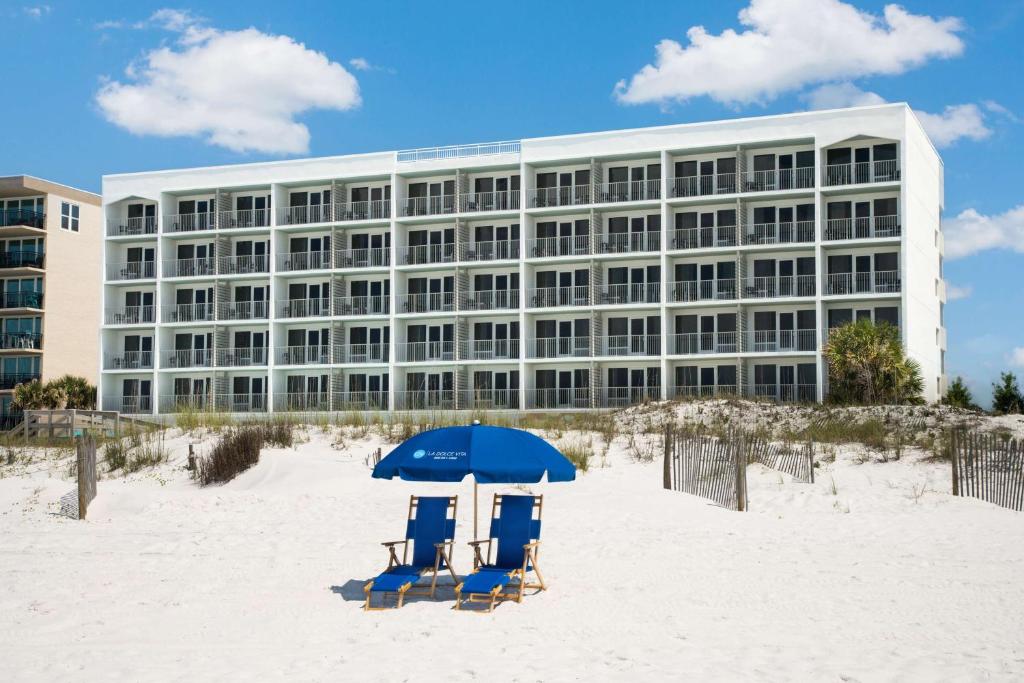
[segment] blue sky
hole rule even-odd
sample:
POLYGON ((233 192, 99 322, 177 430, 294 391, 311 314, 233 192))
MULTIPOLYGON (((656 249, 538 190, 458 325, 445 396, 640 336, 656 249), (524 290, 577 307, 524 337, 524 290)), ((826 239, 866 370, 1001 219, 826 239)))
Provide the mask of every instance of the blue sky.
POLYGON ((921 113, 940 145, 946 171, 947 280, 956 297, 947 304, 948 372, 965 375, 977 398, 987 403, 991 383, 1004 368, 1024 375, 1024 169, 1024 92, 1019 83, 1024 60, 1024 0, 973 3, 910 0, 899 11, 869 0, 744 0, 733 2, 556 3, 377 3, 247 2, 242 11, 222 3, 76 2, 21 3, 4 0, 0 12, 5 27, 6 103, 0 110, 4 134, 1 175, 26 173, 97 191, 104 173, 496 140, 763 114, 879 100, 906 101, 921 113), (278 79, 260 76, 271 62, 281 67, 278 79), (255 102, 272 102, 249 121, 255 102), (134 97, 166 106, 137 107, 134 97), (191 100, 183 104, 173 99, 187 91, 191 100), (649 76, 630 80, 649 64, 649 76), (703 37, 688 30, 703 25, 703 37))

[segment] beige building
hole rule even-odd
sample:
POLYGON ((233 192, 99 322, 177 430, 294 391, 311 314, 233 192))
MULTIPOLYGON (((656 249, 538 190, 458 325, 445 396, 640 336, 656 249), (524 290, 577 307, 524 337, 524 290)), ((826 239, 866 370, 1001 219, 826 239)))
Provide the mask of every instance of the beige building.
POLYGON ((20 419, 10 408, 14 386, 33 379, 46 381, 65 374, 81 375, 95 384, 98 374, 98 326, 100 318, 101 202, 99 195, 29 176, 0 177, 0 426, 6 426, 20 419))

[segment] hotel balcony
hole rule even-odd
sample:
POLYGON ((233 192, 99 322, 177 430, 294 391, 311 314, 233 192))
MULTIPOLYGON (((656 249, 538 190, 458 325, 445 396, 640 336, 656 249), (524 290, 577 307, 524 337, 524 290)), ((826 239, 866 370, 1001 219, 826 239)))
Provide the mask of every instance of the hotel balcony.
POLYGON ((590 240, 589 235, 575 235, 569 236, 536 238, 529 241, 529 253, 531 257, 545 257, 586 255, 590 254, 590 240))
POLYGON ((334 211, 331 203, 319 204, 285 207, 280 207, 277 211, 278 226, 288 226, 314 224, 320 224, 334 222, 334 211))
POLYGON ((156 267, 155 261, 129 261, 127 262, 117 262, 107 263, 107 277, 108 281, 125 281, 156 278, 156 267))
POLYGON ((270 226, 271 210, 264 208, 256 209, 242 209, 219 211, 218 218, 217 229, 258 228, 265 228, 270 226))
POLYGON ((732 194, 737 192, 737 178, 736 173, 713 174, 678 177, 669 180, 670 196, 674 198, 681 198, 721 194, 732 194))
POLYGON ((451 341, 427 341, 425 342, 410 342, 397 344, 397 362, 403 362, 455 361, 455 343, 451 341))
POLYGON ((815 183, 815 170, 813 166, 808 166, 792 169, 756 170, 747 171, 742 175, 743 181, 741 188, 743 192, 765 192, 770 191, 813 188, 815 183))
POLYGON ((240 255, 224 256, 218 257, 217 262, 218 274, 225 275, 269 273, 269 257, 264 254, 257 254, 255 255, 240 255))
POLYGON ((780 353, 791 352, 815 352, 817 347, 816 338, 816 331, 811 329, 802 329, 800 330, 754 330, 748 334, 744 351, 758 353, 776 352, 780 353))
POLYGON ((898 215, 887 215, 868 217, 832 219, 827 219, 823 240, 828 241, 881 238, 893 238, 901 236, 901 227, 898 215))
POLYGON ((745 278, 742 297, 746 299, 783 298, 796 297, 810 297, 815 295, 816 283, 815 285, 816 275, 798 275, 796 276, 758 276, 745 278))
POLYGON ((520 389, 492 389, 478 388, 466 390, 462 393, 460 401, 460 408, 486 410, 517 410, 519 407, 520 389))
POLYGON ((283 365, 326 365, 332 363, 331 348, 328 344, 320 345, 291 346, 276 349, 276 363, 283 365))
POLYGON ((338 344, 334 345, 333 350, 334 363, 351 363, 355 364, 368 363, 384 364, 389 362, 390 343, 360 343, 338 344))
POLYGON ((452 214, 456 212, 456 195, 440 195, 424 197, 412 197, 399 199, 399 206, 400 214, 405 217, 452 214))
POLYGON ((104 410, 115 410, 123 414, 148 414, 152 412, 153 402, 150 396, 110 396, 104 397, 102 402, 104 410))
POLYGON ((598 338, 598 348, 597 355, 606 356, 659 356, 661 351, 661 340, 660 335, 631 335, 611 335, 598 338))
POLYGON ((671 352, 675 355, 723 354, 733 354, 739 351, 737 332, 709 332, 707 333, 684 333, 671 335, 671 352))
POLYGON ((590 184, 531 189, 527 191, 527 207, 532 208, 559 207, 569 206, 586 205, 592 204, 593 190, 590 184))
POLYGON ((443 244, 419 245, 399 247, 399 259, 401 265, 420 265, 444 263, 453 263, 456 259, 456 252, 454 243, 447 243, 443 244))
POLYGON ((106 324, 115 325, 125 325, 152 324, 155 319, 155 306, 125 306, 112 308, 108 308, 105 312, 104 320, 106 324))
POLYGON ((9 291, 5 292, 0 292, 0 309, 43 309, 44 296, 42 292, 22 291, 9 291))
POLYGON ((660 282, 628 284, 607 284, 600 287, 595 305, 607 305, 649 303, 660 303, 660 282))
POLYGON ((202 258, 174 259, 165 259, 162 264, 164 277, 187 277, 210 276, 216 274, 216 260, 212 257, 206 257, 202 258))
POLYGON ((216 225, 216 214, 212 212, 206 212, 204 213, 195 213, 175 214, 165 215, 163 219, 164 231, 168 233, 185 233, 209 231, 214 229, 216 225))
POLYGON ((460 354, 460 360, 519 360, 519 339, 476 339, 464 341, 460 354))
POLYGON ((40 375, 37 373, 13 373, 11 374, 0 374, 0 391, 6 391, 11 390, 21 384, 40 380, 40 375))
POLYGON ((545 308, 575 306, 590 306, 590 287, 586 285, 536 288, 529 289, 529 308, 545 308))
POLYGON ((734 397, 739 395, 737 385, 717 384, 719 385, 681 385, 673 387, 670 393, 671 398, 679 399, 717 397, 734 397))
POLYGON ((637 252, 651 252, 660 250, 660 232, 649 231, 643 232, 621 233, 597 236, 597 242, 598 253, 605 254, 611 254, 637 252))
POLYGON ((329 317, 331 314, 330 299, 322 297, 320 298, 314 298, 290 299, 280 302, 278 314, 281 318, 329 317))
POLYGON ((42 251, 32 250, 10 250, 0 252, 0 268, 7 269, 28 268, 43 269, 45 261, 45 255, 42 251))
POLYGON ((527 340, 527 359, 574 358, 585 358, 590 356, 590 336, 579 336, 577 337, 552 337, 531 339, 527 340))
POLYGON ((656 179, 646 180, 615 182, 610 182, 599 185, 596 199, 596 203, 615 203, 645 201, 658 201, 661 197, 661 179, 656 179))
POLYGON ((390 295, 378 295, 376 296, 359 296, 335 297, 333 314, 337 316, 357 316, 386 315, 390 313, 390 295))
POLYGON ((368 201, 359 201, 351 202, 341 205, 337 212, 336 221, 346 221, 377 220, 388 220, 391 216, 391 204, 390 200, 370 200, 368 201))
POLYGON ((660 401, 661 386, 647 386, 645 387, 602 387, 597 392, 597 407, 606 408, 626 407, 652 401, 660 401))
POLYGON ((711 301, 716 300, 737 300, 737 282, 735 278, 725 278, 724 279, 697 281, 680 281, 669 283, 671 301, 678 302, 711 301))
POLYGON ((726 247, 735 247, 737 243, 737 225, 724 225, 715 227, 693 228, 677 229, 673 231, 671 249, 688 249, 726 247))
POLYGON ((388 391, 347 391, 333 394, 334 410, 387 410, 389 401, 388 391))
POLYGON ((516 191, 496 191, 492 192, 479 192, 460 195, 459 202, 459 210, 464 213, 475 212, 502 211, 518 211, 520 207, 520 193, 516 191))
POLYGON ((817 401, 817 387, 813 384, 796 384, 792 385, 776 384, 754 384, 744 389, 744 394, 748 397, 785 403, 804 402, 810 403, 817 401))
POLYGON ((26 227, 38 229, 45 229, 45 224, 46 214, 42 211, 26 208, 10 208, 6 209, 0 209, 0 227, 26 227))
POLYGON ((125 351, 118 353, 105 353, 103 368, 109 370, 140 369, 153 369, 154 355, 153 351, 137 351, 125 351))
POLYGON ((826 165, 823 171, 823 184, 830 187, 857 184, 892 182, 900 180, 900 168, 897 160, 881 160, 879 161, 833 164, 826 165))
POLYGON ((407 294, 402 297, 402 312, 407 313, 438 312, 449 312, 455 310, 455 292, 433 292, 431 293, 415 293, 407 294))
POLYGON ((238 347, 217 349, 215 353, 216 363, 217 367, 241 367, 264 366, 267 364, 267 349, 261 346, 254 347, 238 347))
POLYGON ((107 229, 106 236, 115 237, 155 235, 157 232, 158 225, 156 216, 140 216, 136 217, 126 217, 106 220, 107 229))
POLYGON ((160 396, 159 409, 161 413, 177 413, 189 411, 212 411, 216 409, 214 398, 211 394, 168 394, 160 396))
POLYGON ((757 223, 747 226, 741 236, 743 245, 764 245, 806 243, 814 242, 815 236, 815 221, 806 221, 763 223, 757 223))
POLYGON ((161 309, 163 314, 163 322, 171 323, 188 322, 206 322, 215 320, 215 309, 213 303, 199 303, 173 304, 165 306, 161 309))
POLYGON ((328 391, 318 392, 276 393, 274 397, 274 410, 287 412, 302 411, 330 411, 332 407, 331 395, 328 391))
POLYGON ((208 368, 212 367, 213 352, 209 349, 181 349, 177 350, 166 351, 161 354, 161 368, 173 368, 177 369, 186 368, 208 368))
POLYGON ((532 409, 586 409, 591 407, 591 390, 587 388, 567 388, 563 389, 549 388, 538 388, 526 391, 527 402, 526 407, 532 409))
POLYGON ((335 263, 334 267, 341 268, 355 268, 386 267, 390 265, 391 248, 365 248, 361 249, 335 250, 334 255, 335 263))
POLYGON ((464 293, 459 304, 459 311, 508 310, 517 310, 519 306, 519 289, 510 290, 487 290, 464 293))
POLYGON ((400 410, 451 410, 456 409, 455 392, 451 390, 416 390, 411 391, 395 391, 395 409, 400 410))
POLYGON ((826 278, 826 290, 825 295, 888 294, 901 292, 901 279, 898 271, 875 271, 873 272, 847 273, 829 273, 826 278))
POLYGON ((265 301, 228 301, 220 304, 217 317, 217 321, 251 320, 258 319, 267 319, 269 312, 269 302, 265 301))
POLYGON ((471 261, 480 262, 502 260, 518 260, 520 253, 520 245, 519 240, 504 240, 498 241, 465 243, 461 245, 460 261, 471 261))

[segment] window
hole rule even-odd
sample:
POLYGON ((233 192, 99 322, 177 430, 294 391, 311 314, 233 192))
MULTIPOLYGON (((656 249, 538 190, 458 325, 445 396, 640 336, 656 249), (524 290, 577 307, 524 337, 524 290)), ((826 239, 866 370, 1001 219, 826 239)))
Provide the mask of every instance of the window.
POLYGON ((79 205, 66 202, 62 202, 61 207, 61 228, 65 230, 69 230, 73 232, 79 232, 79 213, 80 209, 79 205))

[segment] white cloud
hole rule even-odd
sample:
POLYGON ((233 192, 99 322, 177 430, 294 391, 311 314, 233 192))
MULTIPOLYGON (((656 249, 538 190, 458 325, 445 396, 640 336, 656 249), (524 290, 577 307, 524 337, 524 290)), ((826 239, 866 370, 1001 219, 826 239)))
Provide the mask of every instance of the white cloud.
POLYGON ((983 113, 977 105, 973 104, 947 105, 942 112, 933 114, 919 110, 915 110, 917 117, 933 142, 938 148, 947 147, 961 139, 981 140, 991 136, 992 130, 986 126, 983 113))
POLYGON ((962 258, 987 249, 1010 249, 1024 254, 1024 203, 1001 214, 993 215, 984 215, 971 208, 944 222, 943 227, 946 256, 950 259, 962 258))
POLYGON ((36 6, 26 6, 22 8, 24 14, 34 19, 41 19, 43 16, 51 13, 52 9, 49 5, 40 5, 36 6))
POLYGON ((358 70, 370 70, 371 66, 369 62, 365 58, 361 57, 357 57, 349 60, 349 64, 354 68, 358 70))
POLYGON ((947 293, 947 300, 951 301, 967 299, 973 294, 973 287, 969 285, 963 286, 957 286, 947 282, 946 295, 947 293))
POLYGON ((176 45, 157 48, 145 54, 140 62, 125 68, 125 82, 107 81, 96 94, 96 100, 102 114, 111 122, 137 135, 204 137, 209 143, 240 152, 253 151, 283 154, 308 152, 310 135, 307 127, 294 119, 310 109, 349 110, 361 105, 358 82, 346 68, 287 36, 268 35, 253 28, 235 31, 223 31, 205 26, 201 19, 180 10, 160 10, 151 17, 150 24, 179 33, 176 45))
POLYGON ((848 82, 830 83, 822 85, 800 96, 812 110, 833 109, 860 106, 883 104, 887 101, 876 93, 862 90, 852 83, 848 82))
POLYGON ((1010 352, 1009 362, 1015 366, 1024 368, 1024 347, 1016 347, 1010 352))
POLYGON ((656 63, 647 65, 629 79, 618 82, 614 92, 620 102, 631 104, 678 101, 705 95, 725 104, 744 104, 767 101, 784 92, 798 90, 811 85, 868 76, 900 74, 934 59, 958 56, 965 48, 957 33, 963 29, 960 20, 911 14, 896 4, 886 5, 881 18, 838 0, 753 0, 739 14, 739 22, 746 30, 725 29, 720 35, 711 34, 702 26, 692 26, 687 32, 689 43, 685 47, 675 40, 663 39, 656 47, 656 63))

